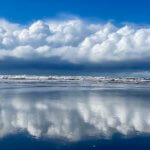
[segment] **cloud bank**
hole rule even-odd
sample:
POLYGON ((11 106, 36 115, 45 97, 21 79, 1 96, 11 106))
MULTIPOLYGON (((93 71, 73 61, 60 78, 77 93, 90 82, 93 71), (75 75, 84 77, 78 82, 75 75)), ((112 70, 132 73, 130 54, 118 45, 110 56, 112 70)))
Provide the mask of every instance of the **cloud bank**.
POLYGON ((116 26, 111 23, 94 23, 88 22, 78 18, 73 19, 63 20, 40 20, 36 21, 31 24, 27 25, 15 24, 2 19, 0 21, 0 59, 4 67, 11 60, 13 60, 14 64, 18 63, 22 64, 26 62, 30 64, 35 63, 39 63, 43 61, 47 64, 63 64, 79 65, 87 66, 85 65, 100 66, 104 67, 107 66, 111 66, 115 67, 122 66, 127 68, 131 66, 139 67, 143 67, 150 64, 150 27, 141 27, 126 25, 120 27, 116 26))

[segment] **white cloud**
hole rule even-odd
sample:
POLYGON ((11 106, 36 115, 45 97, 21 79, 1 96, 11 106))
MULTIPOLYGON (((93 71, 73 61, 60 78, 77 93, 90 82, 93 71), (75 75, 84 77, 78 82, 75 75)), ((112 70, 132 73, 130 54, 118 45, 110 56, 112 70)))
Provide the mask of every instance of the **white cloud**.
POLYGON ((40 20, 26 26, 19 25, 11 23, 5 20, 0 20, 0 59, 5 60, 8 56, 14 59, 18 58, 22 58, 26 60, 30 59, 33 60, 39 60, 45 58, 49 58, 49 64, 51 58, 55 57, 59 60, 63 61, 64 60, 69 63, 81 64, 86 63, 106 64, 110 62, 118 64, 119 63, 127 63, 131 61, 137 61, 141 62, 150 59, 150 27, 138 27, 127 25, 120 27, 115 26, 111 23, 101 24, 103 23, 93 23, 87 22, 81 19, 69 19, 71 20, 59 21, 50 20, 44 21, 40 20))

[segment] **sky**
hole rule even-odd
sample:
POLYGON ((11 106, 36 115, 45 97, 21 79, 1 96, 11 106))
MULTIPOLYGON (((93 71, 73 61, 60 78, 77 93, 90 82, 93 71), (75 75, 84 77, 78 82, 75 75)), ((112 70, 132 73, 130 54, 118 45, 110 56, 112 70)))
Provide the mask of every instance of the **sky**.
POLYGON ((150 11, 149 7, 150 5, 150 1, 148 0, 1 0, 0 3, 0 17, 16 22, 21 23, 28 23, 28 22, 40 19, 47 18, 55 18, 60 14, 69 14, 79 16, 85 18, 90 18, 105 21, 113 20, 120 23, 125 22, 141 23, 148 24, 150 23, 150 19, 149 15, 150 11))
POLYGON ((85 0, 28 0, 1 0, 0 3, 0 74, 52 74, 75 75, 82 74, 86 75, 113 74, 126 74, 130 72, 134 73, 143 72, 149 75, 150 65, 150 19, 149 15, 150 11, 150 0, 85 0))

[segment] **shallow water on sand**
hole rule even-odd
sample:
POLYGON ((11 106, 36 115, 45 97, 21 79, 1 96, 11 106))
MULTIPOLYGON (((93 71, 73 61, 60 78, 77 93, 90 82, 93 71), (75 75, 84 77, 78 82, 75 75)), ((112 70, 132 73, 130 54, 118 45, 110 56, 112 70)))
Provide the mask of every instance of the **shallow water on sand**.
POLYGON ((16 150, 27 150, 34 149, 38 150, 61 149, 82 149, 150 149, 150 85, 121 84, 115 83, 104 84, 100 86, 96 84, 84 84, 77 81, 73 81, 61 82, 61 81, 45 83, 41 82, 31 83, 33 82, 11 82, 1 82, 0 89, 0 149, 5 150, 11 149, 16 150))

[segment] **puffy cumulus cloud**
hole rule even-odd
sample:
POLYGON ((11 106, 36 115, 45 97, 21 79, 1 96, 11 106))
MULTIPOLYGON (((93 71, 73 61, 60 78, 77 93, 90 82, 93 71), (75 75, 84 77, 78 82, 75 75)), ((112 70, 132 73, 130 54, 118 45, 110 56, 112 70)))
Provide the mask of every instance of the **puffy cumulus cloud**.
MULTIPOLYGON (((150 135, 150 120, 149 101, 143 101, 143 99, 139 102, 137 98, 134 100, 132 95, 128 101, 123 95, 116 96, 112 95, 108 96, 108 94, 101 96, 90 94, 86 97, 70 96, 64 97, 64 91, 62 98, 59 94, 59 100, 46 99, 45 95, 41 97, 41 95, 35 99, 31 95, 31 93, 27 93, 23 96, 19 95, 9 97, 9 93, 4 93, 4 95, 1 95, 0 106, 0 128, 1 126, 0 135, 1 138, 5 136, 18 131, 18 129, 24 130, 28 132, 29 134, 38 138, 42 136, 50 138, 64 138, 75 141, 83 138, 88 137, 111 138, 112 134, 119 133, 125 136, 136 135, 136 134, 141 135, 145 133, 150 135)), ((66 92, 68 93, 68 89, 66 92)))
POLYGON ((0 20, 0 60, 7 60, 7 58, 30 60, 35 60, 39 62, 46 58, 49 64, 55 57, 59 61, 76 64, 96 64, 100 65, 110 63, 117 65, 121 63, 125 64, 131 62, 142 62, 150 60, 150 27, 138 27, 127 25, 120 27, 115 26, 111 23, 101 24, 103 23, 93 23, 87 22, 81 19, 69 19, 64 21, 46 20, 45 21, 39 20, 29 25, 25 26, 11 23, 5 20, 0 20))

